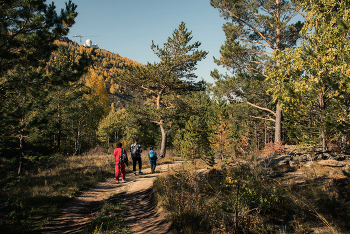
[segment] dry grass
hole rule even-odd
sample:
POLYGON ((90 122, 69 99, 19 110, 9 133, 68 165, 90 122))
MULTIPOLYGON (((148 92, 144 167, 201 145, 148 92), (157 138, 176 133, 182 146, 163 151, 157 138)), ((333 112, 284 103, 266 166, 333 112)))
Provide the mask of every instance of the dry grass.
MULTIPOLYGON (((20 233, 32 231, 37 231, 44 224, 51 219, 59 214, 59 207, 68 199, 78 195, 81 191, 90 187, 94 184, 109 177, 114 177, 114 158, 113 153, 103 154, 103 149, 96 149, 80 156, 58 157, 47 160, 44 166, 31 171, 27 171, 21 176, 8 176, 0 180, 0 184, 1 188, 0 193, 0 225, 2 233, 20 233)), ((169 150, 167 157, 159 159, 158 164, 168 163, 177 159, 174 155, 173 151, 169 150)), ((149 167, 150 165, 147 155, 148 151, 144 151, 142 155, 143 159, 143 168, 149 167)), ((132 165, 126 168, 127 173, 132 172, 132 165)), ((120 206, 112 203, 105 206, 113 206, 120 206)))
POLYGON ((169 217, 177 231, 181 233, 312 233, 316 230, 322 230, 328 233, 350 233, 350 178, 346 177, 339 168, 325 167, 315 163, 308 167, 303 167, 287 176, 275 178, 273 172, 268 168, 261 168, 252 156, 249 160, 236 159, 209 170, 199 170, 189 163, 185 163, 174 172, 157 179, 155 183, 155 193, 158 204, 168 211, 169 217))
POLYGON ((57 215, 61 204, 68 199, 77 195, 81 191, 106 178, 113 176, 114 170, 114 159, 109 155, 98 155, 89 155, 53 158, 47 162, 44 168, 39 168, 33 172, 27 171, 24 175, 17 177, 8 177, 1 180, 1 208, 0 224, 4 233, 20 233, 20 232, 39 229, 43 224, 53 217, 57 215))

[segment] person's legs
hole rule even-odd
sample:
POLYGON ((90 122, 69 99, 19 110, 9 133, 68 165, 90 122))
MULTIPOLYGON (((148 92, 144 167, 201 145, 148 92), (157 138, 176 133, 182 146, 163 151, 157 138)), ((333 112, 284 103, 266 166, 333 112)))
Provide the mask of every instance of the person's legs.
POLYGON ((141 172, 142 165, 142 161, 140 156, 138 159, 139 168, 139 172, 141 172))
POLYGON ((154 161, 153 164, 153 171, 155 172, 156 165, 156 161, 154 161))
POLYGON ((137 159, 136 158, 132 158, 133 162, 133 172, 136 173, 136 165, 137 159))
POLYGON ((122 165, 121 168, 122 179, 124 182, 125 178, 125 165, 122 165))
POLYGON ((115 173, 116 181, 119 182, 119 175, 120 169, 119 171, 119 166, 117 163, 115 166, 115 173))
POLYGON ((154 164, 154 162, 152 161, 150 161, 151 168, 151 172, 153 172, 154 164))

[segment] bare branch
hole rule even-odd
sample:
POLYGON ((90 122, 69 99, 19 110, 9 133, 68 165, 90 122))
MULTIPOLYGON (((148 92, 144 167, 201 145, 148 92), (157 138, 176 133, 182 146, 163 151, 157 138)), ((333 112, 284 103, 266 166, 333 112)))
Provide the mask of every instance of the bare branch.
MULTIPOLYGON (((247 8, 245 9, 254 15, 255 15, 258 19, 259 15, 247 8)), ((274 28, 274 26, 271 22, 267 21, 264 19, 263 20, 263 21, 270 25, 271 28, 274 28)))
POLYGON ((299 10, 297 11, 306 21, 307 18, 308 17, 299 10))
POLYGON ((269 77, 260 71, 254 68, 250 67, 249 69, 249 67, 246 69, 252 70, 258 73, 266 78, 267 78, 269 77))
POLYGON ((245 103, 258 109, 266 111, 273 114, 275 117, 276 115, 276 113, 271 110, 267 108, 261 107, 247 101, 244 101, 240 99, 235 98, 230 95, 227 95, 228 99, 230 100, 237 101, 243 103, 245 103))
POLYGON ((249 116, 252 118, 261 119, 271 121, 276 122, 275 119, 269 118, 258 117, 254 116, 249 116))
POLYGON ((254 61, 252 60, 247 61, 250 63, 261 64, 267 66, 267 64, 263 62, 254 61))
POLYGON ((142 85, 140 87, 143 89, 155 94, 157 94, 155 91, 142 85))
POLYGON ((296 10, 286 21, 286 25, 298 12, 298 10, 296 10))
POLYGON ((260 44, 263 44, 269 47, 274 50, 275 50, 275 48, 273 44, 269 41, 267 39, 263 34, 250 24, 249 23, 245 21, 241 18, 235 15, 229 10, 225 7, 225 9, 230 15, 234 17, 239 21, 246 25, 254 31, 260 36, 262 37, 264 41, 266 41, 269 45, 269 46, 263 43, 260 44))
POLYGON ((255 44, 253 43, 263 45, 272 49, 275 50, 275 47, 273 47, 275 46, 271 47, 267 44, 262 42, 256 41, 246 40, 242 40, 253 44, 255 44))
POLYGON ((151 121, 149 122, 155 123, 160 125, 162 123, 158 121, 151 121))
POLYGON ((265 52, 253 51, 255 52, 251 52, 249 53, 253 55, 258 54, 272 54, 270 55, 274 54, 272 52, 264 51, 265 52))

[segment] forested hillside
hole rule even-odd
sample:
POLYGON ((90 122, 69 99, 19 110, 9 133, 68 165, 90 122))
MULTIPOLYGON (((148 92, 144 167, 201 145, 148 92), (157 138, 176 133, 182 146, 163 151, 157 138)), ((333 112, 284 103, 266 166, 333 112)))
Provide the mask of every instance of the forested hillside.
POLYGON ((121 57, 118 53, 113 53, 106 50, 100 48, 96 49, 85 47, 74 42, 65 37, 60 39, 55 42, 57 45, 65 47, 70 53, 74 54, 85 53, 92 58, 92 68, 96 74, 102 77, 105 82, 107 92, 111 102, 121 106, 125 106, 127 102, 131 100, 131 96, 126 92, 125 87, 121 87, 120 85, 115 83, 115 80, 118 72, 121 72, 125 66, 134 65, 142 65, 137 62, 125 57, 121 57))
POLYGON ((116 74, 125 67, 140 64, 132 60, 107 51, 102 49, 87 48, 71 41, 65 37, 59 37, 54 41, 50 42, 51 50, 45 51, 45 57, 34 58, 40 63, 32 67, 27 63, 17 63, 13 71, 20 73, 10 73, 2 77, 1 89, 7 95, 2 95, 2 108, 3 120, 1 126, 1 132, 0 153, 5 171, 17 164, 19 173, 24 165, 30 165, 41 158, 46 158, 55 153, 72 154, 81 154, 98 145, 99 141, 96 132, 102 118, 108 115, 112 103, 115 108, 123 107, 133 98, 125 88, 115 83, 116 74), (31 80, 34 76, 37 80, 31 80))

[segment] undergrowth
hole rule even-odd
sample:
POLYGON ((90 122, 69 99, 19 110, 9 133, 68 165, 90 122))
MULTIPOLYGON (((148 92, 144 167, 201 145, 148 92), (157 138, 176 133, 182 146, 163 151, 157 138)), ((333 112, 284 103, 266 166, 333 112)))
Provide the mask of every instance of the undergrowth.
POLYGON ((180 168, 165 176, 157 178, 154 184, 154 191, 158 204, 167 211, 168 217, 177 233, 312 233, 314 227, 323 227, 330 233, 350 233, 350 216, 348 212, 350 208, 350 187, 348 178, 338 179, 331 179, 326 183, 318 177, 310 178, 302 184, 282 182, 272 177, 269 169, 261 167, 254 161, 234 163, 234 162, 219 169, 191 170, 188 166, 180 168))

